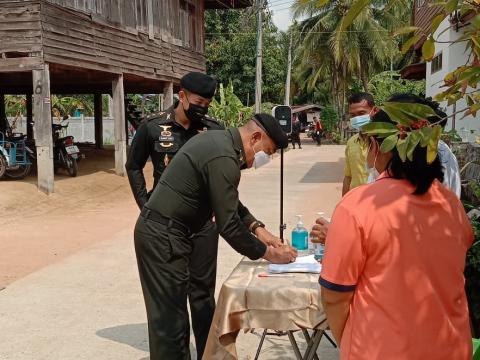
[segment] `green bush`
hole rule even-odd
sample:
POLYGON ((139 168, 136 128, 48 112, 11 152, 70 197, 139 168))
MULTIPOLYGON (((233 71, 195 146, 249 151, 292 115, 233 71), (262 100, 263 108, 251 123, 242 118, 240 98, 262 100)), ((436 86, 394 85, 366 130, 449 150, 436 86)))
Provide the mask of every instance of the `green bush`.
POLYGON ((334 109, 332 105, 326 105, 321 114, 321 120, 324 130, 328 132, 331 132, 338 129, 338 116, 334 109))
POLYGON ((243 125, 253 114, 253 108, 244 106, 239 98, 234 93, 233 85, 230 83, 225 89, 222 83, 220 85, 218 95, 219 99, 215 98, 212 101, 209 108, 209 115, 221 122, 227 127, 237 127, 243 125))

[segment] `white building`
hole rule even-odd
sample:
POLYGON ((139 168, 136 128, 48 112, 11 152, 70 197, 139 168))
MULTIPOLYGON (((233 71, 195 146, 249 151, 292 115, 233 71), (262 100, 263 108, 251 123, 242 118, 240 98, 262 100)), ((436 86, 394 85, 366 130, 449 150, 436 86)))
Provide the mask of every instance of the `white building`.
MULTIPOLYGON (((437 41, 435 45, 436 51, 434 59, 426 64, 426 97, 433 97, 445 90, 444 83, 444 79, 447 74, 454 71, 459 67, 467 64, 469 52, 466 49, 465 43, 453 43, 463 35, 462 27, 457 30, 447 17, 440 25, 434 36, 437 41)), ((448 124, 446 130, 449 130, 454 127, 457 131, 464 141, 474 142, 480 135, 480 112, 474 117, 472 116, 464 117, 464 110, 468 107, 465 99, 461 99, 449 107, 445 101, 441 105, 445 108, 449 118, 448 124), (462 111, 454 115, 457 111, 462 111)))

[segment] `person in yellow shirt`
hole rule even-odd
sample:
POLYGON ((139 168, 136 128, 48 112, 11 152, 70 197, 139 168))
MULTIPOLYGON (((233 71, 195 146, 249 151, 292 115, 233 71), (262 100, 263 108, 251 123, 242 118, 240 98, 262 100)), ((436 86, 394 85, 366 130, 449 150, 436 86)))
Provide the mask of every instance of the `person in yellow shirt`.
MULTIPOLYGON (((369 175, 365 167, 367 153, 367 149, 361 145, 360 134, 356 134, 347 141, 345 153, 346 160, 345 165, 342 195, 343 196, 350 190, 354 188, 367 183, 369 175)), ((370 116, 377 112, 373 96, 368 93, 357 93, 349 96, 349 106, 350 126, 354 129, 360 129, 360 127, 370 122, 370 116)))

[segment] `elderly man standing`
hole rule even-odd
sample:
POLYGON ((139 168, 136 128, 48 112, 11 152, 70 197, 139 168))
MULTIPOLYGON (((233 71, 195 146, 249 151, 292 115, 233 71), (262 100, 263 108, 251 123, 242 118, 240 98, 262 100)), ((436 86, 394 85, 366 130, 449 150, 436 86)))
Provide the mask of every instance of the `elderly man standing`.
POLYGON ((149 341, 152 360, 190 360, 189 341, 189 322, 187 308, 187 297, 189 277, 189 262, 198 260, 192 257, 193 243, 191 235, 199 231, 215 215, 217 230, 235 250, 251 259, 263 258, 274 263, 287 263, 295 260, 296 250, 281 244, 280 240, 265 229, 264 224, 254 218, 240 202, 237 188, 240 180, 240 170, 254 166, 258 168, 268 162, 275 151, 288 146, 288 140, 277 121, 269 115, 258 114, 241 128, 222 131, 208 131, 193 138, 182 147, 164 173, 149 200, 145 205, 135 227, 135 247, 141 282, 146 304, 149 329, 149 341))

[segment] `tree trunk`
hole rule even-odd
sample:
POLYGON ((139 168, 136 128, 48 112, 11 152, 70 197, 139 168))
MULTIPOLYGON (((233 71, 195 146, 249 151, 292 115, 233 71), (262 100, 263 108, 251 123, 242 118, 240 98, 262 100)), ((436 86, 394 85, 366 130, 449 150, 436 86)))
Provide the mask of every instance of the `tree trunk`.
POLYGON ((359 68, 360 76, 365 93, 366 92, 368 92, 368 79, 367 72, 361 61, 360 60, 359 68))

